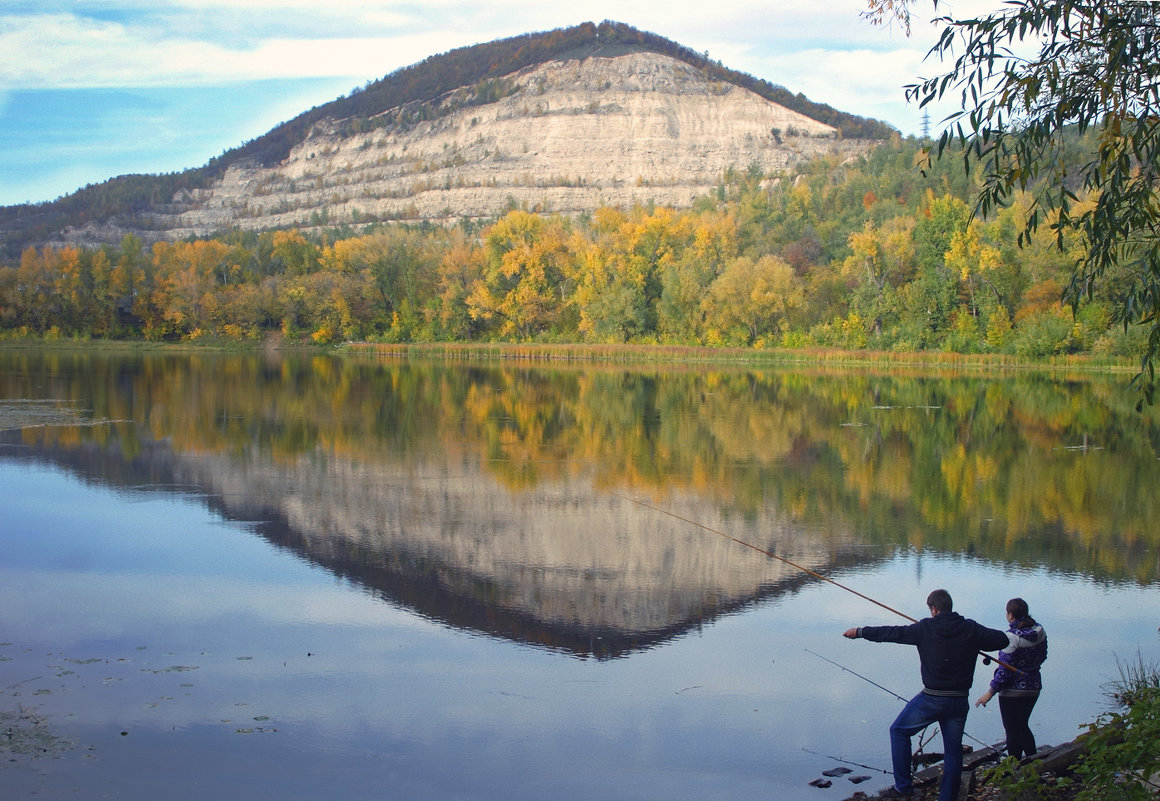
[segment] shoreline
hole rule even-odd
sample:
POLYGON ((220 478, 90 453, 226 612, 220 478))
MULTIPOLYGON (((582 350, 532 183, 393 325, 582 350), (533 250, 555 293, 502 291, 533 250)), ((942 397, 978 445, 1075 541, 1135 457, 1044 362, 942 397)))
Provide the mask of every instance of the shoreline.
POLYGON ((524 364, 576 364, 720 366, 727 367, 848 369, 852 367, 983 374, 1015 372, 1106 374, 1122 375, 1139 373, 1139 365, 1129 359, 1075 353, 1043 360, 1029 360, 1008 354, 964 353, 936 351, 880 351, 825 348, 719 348, 695 345, 480 342, 422 342, 400 343, 348 342, 329 345, 289 340, 276 334, 252 341, 214 340, 160 342, 141 340, 6 338, 0 333, 0 349, 60 351, 75 350, 126 352, 318 353, 475 362, 510 362, 524 364))

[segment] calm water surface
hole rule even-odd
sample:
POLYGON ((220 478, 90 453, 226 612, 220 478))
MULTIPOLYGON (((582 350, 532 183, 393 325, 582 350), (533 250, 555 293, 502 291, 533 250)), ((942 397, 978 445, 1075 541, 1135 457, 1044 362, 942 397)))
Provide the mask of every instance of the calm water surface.
MULTIPOLYGON (((1118 676, 1117 662, 1158 660, 1160 433, 1155 414, 1136 415, 1125 377, 1030 377, 719 370, 545 369, 292 356, 116 355, 0 352, 0 721, 12 735, 0 747, 0 792, 5 798, 536 799, 838 799, 888 783, 887 727, 901 702, 827 659, 907 697, 919 688, 914 650, 840 638, 848 625, 904 623, 889 612, 716 533, 754 544, 918 617, 928 590, 946 586, 962 613, 1001 628, 1005 600, 1021 594, 1051 634, 1045 691, 1032 721, 1041 743, 1062 742, 1106 708, 1105 685, 1118 676), (808 786, 841 760, 862 764, 832 788, 808 786)), ((969 717, 967 735, 987 744, 1003 738, 995 704, 969 717)), ((981 692, 991 669, 978 665, 975 688, 981 692)))

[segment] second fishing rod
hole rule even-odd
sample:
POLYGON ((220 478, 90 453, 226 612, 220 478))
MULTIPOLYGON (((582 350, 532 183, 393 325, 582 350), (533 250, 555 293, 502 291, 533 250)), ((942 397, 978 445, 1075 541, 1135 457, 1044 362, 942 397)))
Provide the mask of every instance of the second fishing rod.
MULTIPOLYGON (((866 682, 894 697, 905 704, 908 699, 863 675, 857 672, 852 670, 844 665, 807 648, 805 651, 866 682)), ((964 731, 964 736, 985 748, 989 748, 990 746, 977 738, 964 731)))

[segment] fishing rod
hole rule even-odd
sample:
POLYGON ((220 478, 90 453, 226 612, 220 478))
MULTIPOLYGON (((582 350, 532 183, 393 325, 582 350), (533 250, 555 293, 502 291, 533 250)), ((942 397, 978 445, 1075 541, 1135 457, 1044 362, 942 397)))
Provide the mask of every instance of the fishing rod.
POLYGON ((917 619, 907 614, 813 570, 774 553, 694 520, 687 518, 668 510, 615 492, 610 492, 614 496, 687 523, 770 557, 821 580, 836 586, 893 613, 916 623, 917 619))
MULTIPOLYGON (((671 511, 613 491, 609 493, 616 497, 697 527, 762 554, 853 594, 888 611, 904 618, 913 623, 918 623, 917 619, 901 611, 835 580, 777 554, 714 528, 671 511)), ((995 656, 979 651, 978 654, 984 658, 986 664, 991 660, 1016 673, 1025 673, 995 656)))
MULTIPOLYGON (((908 703, 908 699, 883 686, 835 661, 824 656, 806 647, 805 651, 865 681, 891 695, 904 703, 908 703)), ((964 730, 964 736, 985 748, 989 748, 989 745, 974 737, 964 730)))
MULTIPOLYGON (((805 651, 867 682, 889 694, 904 703, 908 703, 908 699, 847 667, 818 653, 806 648, 805 651)), ((926 744, 930 738, 924 740, 920 734, 918 753, 921 754, 926 744)), ((969 737, 971 736, 964 731, 964 734, 969 737)))

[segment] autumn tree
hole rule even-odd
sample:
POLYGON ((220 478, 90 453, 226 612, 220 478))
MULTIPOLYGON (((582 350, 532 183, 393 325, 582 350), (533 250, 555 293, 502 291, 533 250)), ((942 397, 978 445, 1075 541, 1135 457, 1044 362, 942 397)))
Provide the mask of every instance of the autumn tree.
POLYGON ((12 296, 17 318, 21 323, 37 333, 44 333, 59 319, 60 305, 56 292, 55 268, 57 255, 54 248, 47 246, 40 249, 28 248, 23 252, 12 296))
POLYGON ((269 255, 268 261, 271 266, 270 272, 274 274, 284 274, 290 276, 299 276, 317 270, 321 249, 309 240, 297 229, 270 232, 262 238, 268 238, 268 244, 264 243, 268 249, 269 255))
POLYGON ((566 225, 560 218, 546 218, 520 210, 510 212, 494 224, 484 236, 486 259, 483 275, 474 284, 466 302, 472 319, 496 323, 499 335, 524 340, 548 331, 560 322, 565 300, 572 295, 573 268, 566 225))
POLYGON ((624 212, 610 208, 601 208, 594 213, 588 237, 576 250, 576 286, 574 298, 579 314, 578 331, 590 341, 616 343, 625 342, 644 333, 648 322, 645 275, 631 268, 621 237, 629 224, 624 212))
POLYGON ((438 264, 435 296, 430 302, 428 314, 435 331, 442 337, 454 340, 466 341, 474 338, 478 325, 470 312, 467 301, 476 282, 482 280, 486 258, 483 250, 474 243, 461 230, 455 230, 438 264))
POLYGON ((767 255, 755 262, 747 257, 739 257, 733 260, 711 285, 702 305, 706 314, 706 322, 711 332, 711 344, 759 344, 767 337, 774 340, 780 332, 786 317, 802 305, 804 298, 803 284, 791 266, 779 257, 767 255))
POLYGON ((215 327, 213 314, 219 305, 214 295, 215 285, 229 283, 230 274, 236 266, 230 266, 230 248, 225 243, 211 240, 190 242, 159 242, 153 245, 153 266, 159 284, 154 303, 159 311, 158 320, 147 313, 143 314, 147 325, 159 329, 166 328, 183 334, 211 332, 215 327))
POLYGON ((57 324, 62 330, 76 333, 87 330, 89 317, 91 316, 92 280, 89 260, 78 247, 66 247, 58 250, 55 255, 54 273, 55 277, 55 291, 59 306, 57 324))

